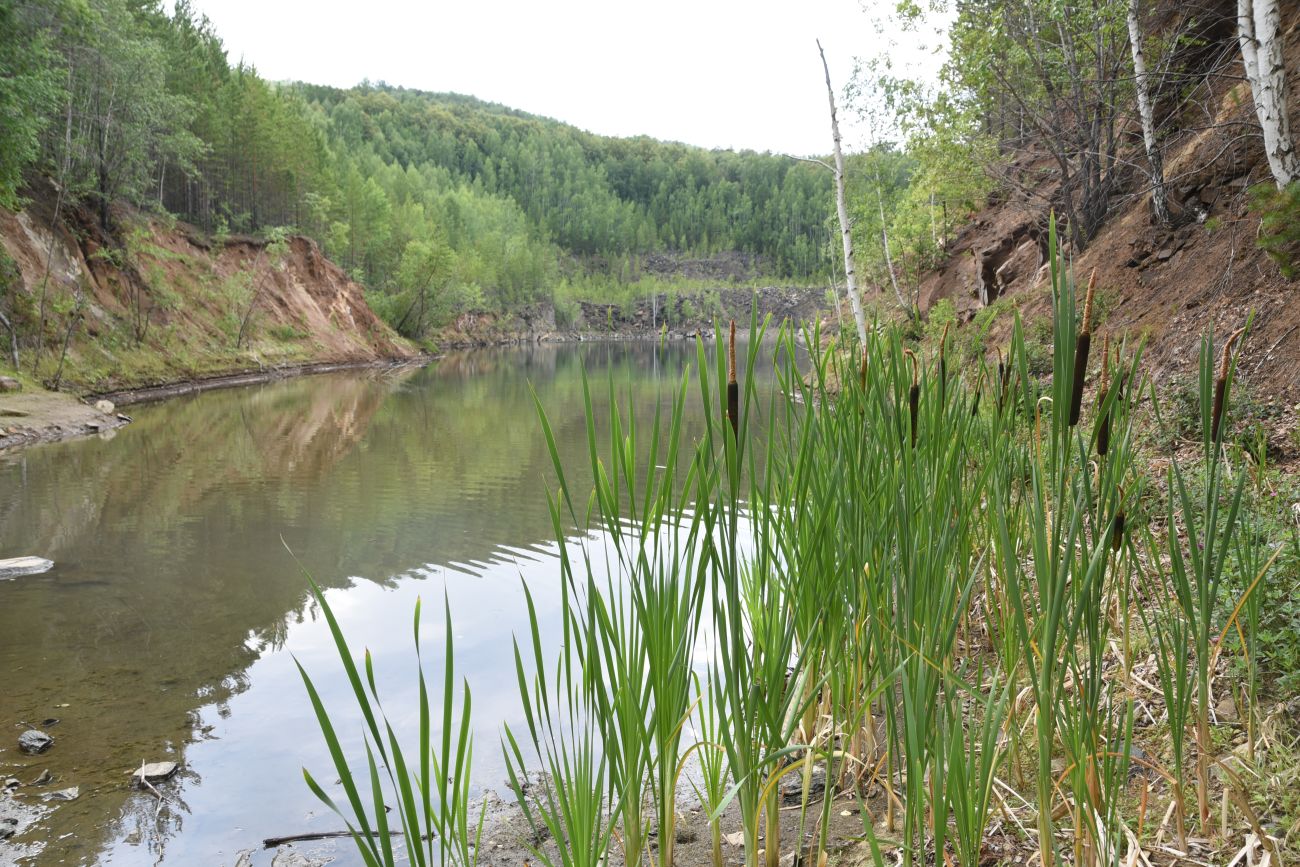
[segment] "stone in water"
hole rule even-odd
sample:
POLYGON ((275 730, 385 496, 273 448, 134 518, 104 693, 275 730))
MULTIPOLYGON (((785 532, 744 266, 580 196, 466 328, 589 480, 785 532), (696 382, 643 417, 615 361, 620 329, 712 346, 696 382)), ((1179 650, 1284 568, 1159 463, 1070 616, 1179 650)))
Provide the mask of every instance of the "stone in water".
POLYGON ((22 751, 29 754, 38 754, 43 752, 53 744, 53 738, 43 732, 34 729, 23 732, 18 739, 19 746, 22 751))
POLYGON ((141 779, 150 783, 163 781, 175 774, 178 768, 176 762, 156 762, 144 764, 133 772, 133 776, 137 781, 141 779))
POLYGON ((44 801, 71 801, 76 799, 79 795, 79 787, 74 786, 69 788, 47 793, 41 796, 44 801))
POLYGON ((39 574, 47 571, 53 567, 53 562, 47 559, 31 556, 0 559, 0 579, 5 579, 34 574, 39 574))

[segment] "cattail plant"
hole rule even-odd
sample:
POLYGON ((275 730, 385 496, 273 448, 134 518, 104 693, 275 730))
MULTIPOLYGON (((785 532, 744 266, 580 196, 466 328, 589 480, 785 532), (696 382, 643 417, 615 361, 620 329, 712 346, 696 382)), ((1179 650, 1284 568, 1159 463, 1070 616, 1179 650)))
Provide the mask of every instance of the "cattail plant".
POLYGON ((471 704, 469 685, 463 685, 458 719, 450 606, 444 599, 445 654, 441 701, 441 733, 437 733, 421 656, 421 603, 416 601, 413 629, 419 688, 419 751, 411 763, 379 700, 371 654, 364 653, 365 686, 332 608, 314 579, 307 575, 312 596, 322 611, 364 721, 368 777, 360 785, 342 749, 335 725, 306 669, 295 660, 352 813, 343 811, 304 767, 303 774, 307 785, 322 802, 343 819, 362 860, 369 867, 395 865, 400 857, 407 865, 473 867, 478 861, 485 811, 480 809, 477 823, 472 821, 470 803, 470 770, 472 761, 471 704), (392 806, 396 827, 390 825, 388 804, 392 806), (367 784, 370 790, 368 802, 360 794, 367 784), (400 850, 392 846, 395 835, 401 842, 400 850))
POLYGON ((535 843, 527 844, 531 853, 544 867, 602 867, 606 864, 614 827, 609 817, 620 813, 621 803, 608 797, 611 790, 608 761, 600 745, 600 727, 584 684, 581 667, 566 655, 555 668, 555 680, 548 680, 541 632, 531 592, 524 584, 531 639, 531 677, 518 639, 514 643, 515 666, 526 724, 526 743, 532 747, 526 759, 520 739, 509 725, 504 727, 503 742, 509 785, 520 808, 534 832, 535 843), (540 786, 526 785, 531 768, 541 768, 540 786), (553 852, 540 843, 548 838, 563 841, 553 852))
POLYGON ((1175 455, 1170 464, 1167 543, 1170 559, 1170 577, 1179 607, 1189 626, 1196 657, 1197 802, 1201 829, 1206 833, 1213 833, 1209 788, 1214 749, 1209 723, 1211 703, 1211 658, 1219 614, 1218 609, 1225 567, 1237 526, 1247 474, 1241 472, 1232 488, 1228 489, 1219 452, 1223 416, 1227 409, 1234 367, 1231 350, 1242 332, 1238 331, 1226 340, 1216 374, 1212 334, 1202 338, 1200 357, 1200 395, 1204 473, 1203 493, 1197 502, 1191 494, 1180 462, 1175 455))
POLYGON ((960 866, 981 864, 984 837, 991 809, 995 777, 1005 755, 1005 748, 999 738, 1011 699, 1010 681, 994 675, 985 687, 981 670, 973 680, 987 691, 981 702, 976 694, 968 697, 960 687, 965 682, 953 677, 945 688, 944 697, 948 729, 946 736, 949 751, 942 757, 946 778, 944 806, 940 813, 950 813, 955 830, 954 845, 960 866), (962 713, 967 700, 980 709, 979 714, 962 713))
POLYGON ((679 775, 687 760, 694 754, 697 759, 699 783, 692 777, 690 783, 701 805, 707 813, 711 845, 710 854, 710 867, 724 867, 722 831, 720 814, 725 805, 728 771, 725 752, 719 744, 718 717, 706 700, 712 689, 702 688, 698 676, 692 677, 698 696, 694 704, 691 717, 694 722, 695 742, 683 756, 678 765, 679 775))

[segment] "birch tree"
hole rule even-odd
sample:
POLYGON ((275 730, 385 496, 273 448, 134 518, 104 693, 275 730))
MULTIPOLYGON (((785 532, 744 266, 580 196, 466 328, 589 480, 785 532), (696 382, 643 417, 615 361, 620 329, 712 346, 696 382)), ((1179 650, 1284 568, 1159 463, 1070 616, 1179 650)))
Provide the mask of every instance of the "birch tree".
POLYGON ((1300 178, 1300 160, 1290 128, 1287 100, 1287 86, 1279 0, 1237 0, 1238 40, 1248 81, 1263 134, 1265 151, 1271 171, 1279 189, 1300 178))
POLYGON ((1157 140, 1149 77, 1146 63, 1141 13, 1141 0, 1129 0, 1127 21, 1135 78, 1136 95, 1143 133, 1144 145, 1148 161, 1152 192, 1153 209, 1157 220, 1162 224, 1169 223, 1170 217, 1161 150, 1157 140))

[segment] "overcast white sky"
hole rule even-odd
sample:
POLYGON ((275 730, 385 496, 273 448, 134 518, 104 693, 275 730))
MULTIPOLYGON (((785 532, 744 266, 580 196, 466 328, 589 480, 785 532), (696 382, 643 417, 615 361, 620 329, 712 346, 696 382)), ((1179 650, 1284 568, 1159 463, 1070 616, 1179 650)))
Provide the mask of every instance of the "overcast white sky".
MULTIPOLYGON (((660 0, 632 3, 615 0, 461 0, 341 2, 337 0, 194 0, 193 6, 213 21, 234 62, 243 58, 271 80, 293 79, 348 88, 364 79, 432 91, 455 91, 567 122, 597 133, 621 136, 642 134, 709 147, 747 148, 800 154, 829 153, 830 137, 824 81, 814 39, 822 39, 838 95, 853 70, 854 58, 880 54, 888 44, 873 25, 894 3, 889 0, 829 0, 660 0)), ((908 34, 894 52, 895 68, 933 70, 938 64, 923 39, 908 34)), ((852 127, 845 137, 853 145, 852 127)))

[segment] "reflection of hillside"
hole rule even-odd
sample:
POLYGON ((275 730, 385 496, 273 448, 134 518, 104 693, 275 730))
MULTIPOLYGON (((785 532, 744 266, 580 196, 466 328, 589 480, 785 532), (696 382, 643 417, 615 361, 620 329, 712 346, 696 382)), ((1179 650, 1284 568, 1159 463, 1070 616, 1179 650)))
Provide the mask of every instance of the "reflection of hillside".
POLYGON ((113 441, 90 440, 31 449, 0 460, 0 552, 37 553, 56 560, 55 570, 34 580, 0 583, 0 669, 6 673, 0 725, 61 715, 58 746, 41 765, 84 789, 82 799, 54 814, 53 836, 72 832, 59 851, 77 862, 102 848, 106 825, 128 798, 120 772, 192 741, 197 711, 245 688, 248 666, 265 650, 279 645, 290 622, 303 617, 304 580, 284 549, 285 543, 325 586, 341 586, 353 575, 384 583, 427 564, 462 564, 497 560, 552 539, 544 492, 554 472, 537 420, 532 388, 546 408, 567 467, 587 466, 581 368, 589 372, 597 414, 604 412, 609 380, 645 420, 672 393, 694 348, 585 344, 474 351, 396 378, 355 374, 324 376, 207 394, 145 408, 113 441))

